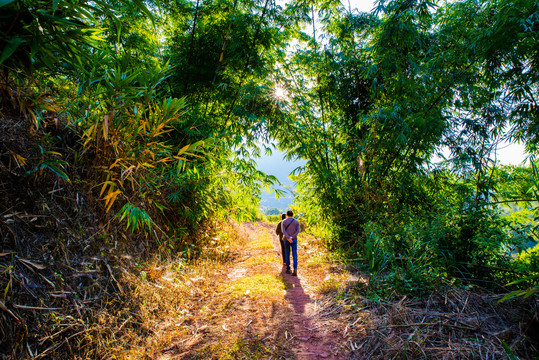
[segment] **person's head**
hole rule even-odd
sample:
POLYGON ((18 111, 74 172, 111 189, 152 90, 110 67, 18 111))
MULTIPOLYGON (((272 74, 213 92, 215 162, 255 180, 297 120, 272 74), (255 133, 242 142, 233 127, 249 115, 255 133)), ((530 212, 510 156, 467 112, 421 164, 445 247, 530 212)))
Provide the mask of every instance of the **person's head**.
POLYGON ((286 217, 286 215, 284 212, 282 215, 282 219, 283 221, 286 217))
POLYGON ((287 217, 293 217, 293 212, 290 210, 288 210, 286 214, 287 217))

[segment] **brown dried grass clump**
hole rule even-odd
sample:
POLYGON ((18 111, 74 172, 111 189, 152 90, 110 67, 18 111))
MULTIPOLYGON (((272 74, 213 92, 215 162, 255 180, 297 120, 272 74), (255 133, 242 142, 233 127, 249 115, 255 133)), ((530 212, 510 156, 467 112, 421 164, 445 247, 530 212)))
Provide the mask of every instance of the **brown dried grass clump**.
POLYGON ((338 302, 335 298, 325 297, 322 313, 327 317, 337 317, 346 324, 343 333, 347 338, 347 343, 343 345, 348 349, 351 359, 388 359, 395 358, 434 359, 499 359, 508 357, 508 353, 504 348, 503 342, 510 348, 510 352, 522 359, 532 359, 538 352, 537 346, 523 332, 523 324, 529 320, 536 302, 517 299, 502 303, 497 302, 502 296, 478 290, 472 291, 459 288, 452 288, 420 299, 410 299, 405 296, 399 300, 370 300, 360 295, 343 294, 338 302))
MULTIPOLYGON (((13 281, 6 300, 0 308, 2 341, 13 345, 2 349, 12 352, 2 354, 7 358, 102 358, 133 359, 150 358, 161 349, 168 346, 178 338, 183 338, 190 334, 193 326, 198 329, 198 324, 205 321, 220 304, 216 302, 213 306, 200 306, 206 302, 220 299, 219 285, 226 277, 222 258, 213 259, 209 258, 187 261, 181 257, 161 260, 155 258, 145 261, 141 256, 136 260, 128 255, 108 254, 109 258, 105 257, 61 258, 50 264, 43 265, 44 261, 36 255, 23 259, 17 257, 10 263, 8 255, 0 257, 0 266, 11 268, 8 272, 13 281), (31 299, 24 294, 24 290, 31 290, 35 298, 31 299), (16 321, 11 321, 7 316, 12 316, 16 321)), ((4 272, 1 279, 5 285, 6 276, 4 272)), ((223 227, 235 228, 230 223, 223 227)))

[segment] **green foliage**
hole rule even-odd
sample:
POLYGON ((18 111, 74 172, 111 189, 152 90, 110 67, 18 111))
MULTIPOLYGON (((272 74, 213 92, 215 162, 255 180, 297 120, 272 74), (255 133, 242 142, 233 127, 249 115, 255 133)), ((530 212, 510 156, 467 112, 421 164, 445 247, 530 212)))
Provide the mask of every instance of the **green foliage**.
POLYGON ((67 165, 66 161, 61 159, 63 155, 55 151, 48 150, 51 146, 53 139, 48 135, 42 138, 41 143, 37 147, 38 155, 33 159, 24 159, 24 164, 29 160, 34 164, 32 168, 25 172, 25 176, 33 176, 37 179, 42 174, 44 170, 48 170, 56 175, 60 178, 69 183, 71 182, 65 171, 65 165, 67 165))
POLYGON ((2 35, 0 63, 4 69, 23 70, 30 72, 34 68, 44 66, 50 69, 56 67, 58 62, 66 62, 77 65, 82 65, 82 59, 88 46, 95 46, 99 40, 100 30, 94 28, 88 23, 93 20, 89 12, 92 8, 90 4, 67 1, 60 1, 44 0, 42 1, 13 1, 1 4, 2 16, 0 31, 2 35))
MULTIPOLYGON (((104 216, 114 217, 132 231, 149 234, 168 250, 184 246, 186 237, 190 243, 197 236, 186 236, 203 230, 207 222, 233 217, 239 221, 254 220, 260 217, 256 195, 262 186, 272 185, 276 179, 259 172, 250 156, 239 156, 244 146, 254 146, 254 135, 249 135, 247 144, 242 141, 243 131, 259 128, 253 115, 242 113, 245 125, 237 129, 225 118, 230 116, 223 109, 202 120, 196 109, 203 109, 204 101, 187 102, 185 98, 174 97, 184 85, 171 81, 170 75, 186 72, 175 63, 173 68, 162 56, 162 39, 155 27, 168 28, 167 20, 181 13, 180 7, 150 8, 139 2, 106 1, 89 4, 66 1, 18 1, 2 4, 2 15, 7 21, 2 22, 2 92, 39 127, 52 112, 65 108, 60 118, 83 135, 83 148, 76 153, 78 164, 92 165, 91 177, 88 181, 102 201, 104 216), (30 73, 36 77, 33 85, 28 87, 30 73), (43 88, 50 92, 51 99, 42 95, 43 88)), ((245 82, 233 80, 238 89, 245 85, 254 86, 262 98, 268 89, 247 76, 247 67, 269 64, 260 60, 259 47, 269 48, 271 32, 266 21, 277 14, 267 1, 264 6, 252 4, 253 9, 266 9, 266 14, 249 13, 243 6, 237 10, 243 14, 234 31, 250 31, 252 26, 258 29, 240 44, 232 44, 236 70, 241 69, 249 79, 245 82)), ((37 176, 48 169, 68 182, 65 163, 57 152, 42 148, 41 154, 36 166, 26 172, 37 176)), ((212 28, 216 39, 220 37, 219 25, 228 26, 228 20, 219 24, 220 12, 231 11, 220 6, 206 8, 203 22, 209 19, 208 29, 212 28)), ((242 106, 239 94, 229 93, 228 100, 242 106)), ((189 90, 194 93, 202 90, 197 84, 189 90)), ((198 48, 204 36, 195 38, 198 48)), ((186 49, 181 48, 176 55, 168 53, 172 59, 186 49)))
POLYGON ((515 290, 509 293, 503 297, 500 301, 505 301, 520 296, 524 298, 527 298, 538 293, 539 293, 539 284, 538 286, 539 278, 539 274, 534 274, 536 275, 529 276, 507 284, 508 286, 523 283, 532 283, 532 286, 524 290, 515 290))
POLYGON ((519 288, 510 292, 503 298, 499 301, 504 301, 516 297, 521 296, 525 298, 535 295, 539 292, 539 243, 535 247, 522 251, 514 261, 516 269, 523 273, 531 274, 531 275, 523 277, 508 284, 506 286, 519 285, 519 288))
POLYGON ((282 219, 282 215, 280 214, 276 215, 266 215, 265 217, 265 221, 272 224, 278 224, 282 219))
POLYGON ((522 251, 519 255, 516 261, 521 264, 521 270, 527 271, 535 273, 539 273, 539 245, 536 245, 535 247, 522 251))
POLYGON ((122 4, 117 9, 113 8, 112 4, 106 1, 98 1, 93 3, 63 0, 19 0, 2 2, 0 6, 2 14, 0 18, 1 49, 0 64, 5 72, 8 68, 11 72, 24 71, 28 73, 36 69, 42 70, 46 68, 50 71, 63 73, 75 69, 82 69, 93 60, 91 49, 99 46, 105 29, 99 27, 100 15, 114 21, 119 32, 120 22, 118 18, 124 14, 126 9, 142 11, 153 20, 153 15, 141 1, 134 2, 123 0, 118 1, 115 5, 122 4))
POLYGON ((297 204, 310 224, 321 223, 330 229, 329 248, 368 260, 373 290, 387 288, 416 294, 447 277, 469 278, 505 283, 511 277, 492 271, 489 267, 512 266, 509 260, 510 249, 523 245, 535 231, 536 223, 526 206, 535 206, 533 169, 497 169, 493 152, 502 141, 517 137, 533 148, 533 140, 523 135, 534 127, 533 92, 538 88, 536 71, 529 66, 538 60, 532 47, 536 42, 538 8, 536 2, 524 0, 516 3, 501 1, 467 1, 437 6, 427 1, 412 2, 400 1, 381 2, 378 10, 382 16, 349 13, 343 8, 312 4, 313 11, 318 10, 322 30, 312 18, 312 34, 303 34, 304 47, 288 56, 283 78, 291 94, 285 105, 289 115, 287 127, 273 129, 282 149, 292 158, 307 159, 307 164, 297 170, 295 180, 299 182, 297 204), (512 202, 522 207, 521 216, 511 211, 500 218, 501 205, 512 202), (451 149, 451 158, 434 164, 433 159, 443 149, 451 149), (322 31, 326 42, 319 43, 315 33, 322 31), (298 79, 297 72, 311 79, 298 79))
POLYGON ((122 208, 116 216, 120 218, 120 222, 125 219, 127 224, 127 228, 131 228, 132 231, 134 231, 145 227, 149 229, 155 224, 147 212, 143 210, 138 208, 131 204, 127 203, 122 208))

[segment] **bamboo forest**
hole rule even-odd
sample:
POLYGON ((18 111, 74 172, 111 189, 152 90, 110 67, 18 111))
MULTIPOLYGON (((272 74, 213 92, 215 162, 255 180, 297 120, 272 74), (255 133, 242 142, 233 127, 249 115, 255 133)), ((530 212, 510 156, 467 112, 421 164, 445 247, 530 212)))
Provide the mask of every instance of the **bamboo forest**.
POLYGON ((539 359, 539 2, 531 0, 336 0, 0 0, 0 359, 298 359, 539 359), (290 203, 270 210, 260 200, 267 193, 273 198, 290 197, 290 203), (523 155, 514 163, 500 161, 503 153, 516 145, 523 155), (275 174, 287 164, 294 166, 286 175, 289 186, 275 174), (270 169, 259 167, 263 156, 277 157, 270 169))

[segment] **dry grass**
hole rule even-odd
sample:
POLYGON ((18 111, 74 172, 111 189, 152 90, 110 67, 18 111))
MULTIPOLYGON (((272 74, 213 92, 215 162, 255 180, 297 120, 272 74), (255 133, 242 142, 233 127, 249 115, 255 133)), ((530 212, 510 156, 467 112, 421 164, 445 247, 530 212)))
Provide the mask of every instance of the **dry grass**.
MULTIPOLYGON (((165 348, 178 341, 189 347, 200 335, 202 330, 207 329, 208 325, 204 325, 206 321, 223 312, 221 304, 226 291, 220 286, 227 278, 226 263, 221 256, 225 249, 233 254, 236 247, 242 244, 232 244, 216 241, 216 246, 211 253, 216 254, 215 258, 208 257, 208 252, 205 257, 186 265, 179 266, 180 270, 174 271, 169 270, 161 272, 160 277, 152 280, 147 277, 143 277, 130 274, 128 280, 133 286, 135 296, 134 301, 138 304, 141 317, 141 323, 152 329, 152 333, 141 336, 137 329, 133 329, 131 337, 138 346, 121 346, 114 355, 120 358, 154 358, 165 348), (220 250, 217 246, 224 247, 220 250)), ((240 229, 229 224, 228 232, 239 235, 240 229)), ((168 269, 177 269, 178 265, 173 262, 169 264, 168 269)))
POLYGON ((391 301, 385 300, 373 301, 346 291, 337 298, 328 296, 321 303, 321 311, 324 316, 330 318, 339 318, 345 325, 339 329, 347 339, 344 345, 349 353, 349 359, 384 359, 403 358, 426 359, 500 359, 509 357, 502 345, 503 340, 520 359, 532 359, 537 352, 537 348, 525 338, 518 321, 526 320, 528 306, 519 300, 512 303, 497 303, 500 296, 484 293, 471 292, 460 289, 452 289, 420 299, 409 299, 405 297, 399 300, 391 301))
POLYGON ((350 280, 348 276, 342 274, 338 274, 332 275, 328 274, 323 280, 315 289, 316 293, 322 294, 322 295, 326 294, 336 293, 343 290, 349 284, 350 280))
POLYGON ((250 249, 259 250, 269 250, 273 249, 273 245, 271 239, 271 235, 268 229, 261 227, 259 227, 252 236, 252 240, 247 245, 250 249))
POLYGON ((275 262, 275 256, 267 255, 263 255, 259 256, 253 256, 247 259, 245 263, 246 265, 251 266, 263 265, 270 264, 274 264, 275 262))
POLYGON ((230 291, 230 296, 239 297, 247 296, 251 298, 259 298, 263 297, 278 300, 282 300, 284 295, 285 285, 282 277, 273 275, 263 274, 258 274, 258 275, 243 277, 229 284, 223 285, 222 287, 224 291, 230 291))
MULTIPOLYGON (((207 258, 190 264, 179 271, 161 271, 161 278, 151 280, 147 277, 131 274, 129 281, 136 290, 136 302, 140 305, 141 322, 153 330, 143 337, 134 329, 128 337, 132 339, 130 347, 122 346, 114 350, 113 357, 130 359, 144 358, 161 359, 266 359, 275 354, 289 354, 285 346, 284 328, 290 326, 288 315, 290 310, 284 302, 285 285, 275 266, 276 256, 265 255, 268 241, 271 245, 270 233, 260 230, 242 235, 245 239, 254 238, 255 246, 240 244, 233 246, 222 243, 231 249, 231 256, 237 259, 234 266, 230 263, 207 258), (265 267, 273 265, 274 274, 263 273, 265 267), (245 258, 245 248, 249 252, 245 258)), ((174 268, 175 264, 171 263, 169 268, 174 268)))
POLYGON ((236 262, 234 266, 227 269, 227 278, 223 279, 218 289, 219 293, 206 301, 209 312, 205 318, 200 322, 204 328, 195 342, 189 346, 180 345, 175 349, 163 354, 163 358, 178 356, 188 359, 265 359, 270 357, 274 354, 287 354, 284 344, 284 331, 278 330, 288 325, 286 315, 289 310, 283 305, 283 299, 285 286, 281 278, 274 274, 262 274, 260 267, 271 266, 268 255, 264 255, 271 241, 268 233, 259 229, 250 234, 254 240, 254 247, 249 243, 243 248, 250 253, 242 253, 243 258, 236 262))

